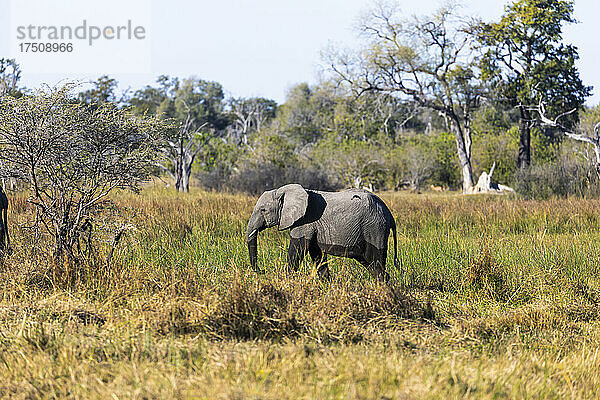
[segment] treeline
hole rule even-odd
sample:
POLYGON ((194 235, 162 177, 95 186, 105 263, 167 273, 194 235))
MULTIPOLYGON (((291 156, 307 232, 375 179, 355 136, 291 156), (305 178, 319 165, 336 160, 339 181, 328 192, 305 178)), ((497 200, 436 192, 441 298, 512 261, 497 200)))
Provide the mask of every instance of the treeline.
MULTIPOLYGON (((366 187, 373 190, 460 190, 462 185, 461 164, 457 156, 455 136, 447 119, 438 113, 387 93, 367 92, 357 97, 353 91, 329 81, 314 85, 303 83, 290 89, 283 105, 266 98, 226 98, 221 84, 195 78, 181 79, 160 76, 155 84, 134 92, 129 98, 119 100, 124 107, 131 107, 136 113, 156 115, 176 121, 178 129, 173 131, 170 145, 163 149, 167 160, 160 167, 180 190, 187 190, 190 175, 198 185, 207 189, 241 191, 254 194, 291 182, 298 182, 307 187, 330 190, 348 187, 366 187)), ((573 194, 583 196, 597 193, 598 186, 593 148, 584 143, 566 140, 563 132, 552 127, 533 126, 531 130, 531 166, 519 169, 518 160, 521 121, 519 110, 500 102, 484 102, 471 115, 472 148, 471 161, 475 177, 495 165, 494 180, 511 186, 524 195, 536 197, 573 194)), ((98 98, 115 100, 114 90, 104 91, 107 83, 116 89, 116 82, 105 77, 100 79, 92 90, 80 93, 80 100, 88 102, 98 98)), ((583 107, 576 126, 583 131, 590 131, 594 123, 600 120, 600 109, 583 107)))
MULTIPOLYGON (((586 108, 583 103, 592 90, 581 81, 576 66, 577 48, 562 41, 563 24, 574 22, 572 0, 518 0, 509 4, 503 16, 496 22, 466 21, 451 8, 443 8, 431 16, 404 20, 394 4, 378 4, 358 26, 364 40, 360 49, 329 49, 324 57, 330 66, 328 78, 317 84, 302 83, 290 88, 283 104, 264 98, 227 98, 221 84, 197 78, 158 77, 155 83, 134 91, 119 89, 117 80, 103 75, 87 90, 80 92, 73 101, 90 104, 110 102, 136 115, 157 117, 172 124, 159 149, 162 161, 156 163, 156 173, 171 179, 176 190, 187 191, 191 181, 207 189, 258 193, 293 181, 316 190, 363 186, 372 190, 472 190, 480 173, 494 169, 493 180, 514 187, 518 193, 530 197, 566 196, 570 195, 589 196, 599 193, 600 160, 595 157, 594 148, 600 149, 598 134, 599 108, 586 108)), ((0 71, 2 95, 20 96, 28 90, 17 85, 21 73, 13 60, 2 60, 0 71)))

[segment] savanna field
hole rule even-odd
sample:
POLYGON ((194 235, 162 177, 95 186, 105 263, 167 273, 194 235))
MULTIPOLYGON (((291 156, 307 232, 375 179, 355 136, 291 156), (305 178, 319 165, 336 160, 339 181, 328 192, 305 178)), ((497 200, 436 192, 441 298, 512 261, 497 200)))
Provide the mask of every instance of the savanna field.
POLYGON ((514 197, 389 193, 380 194, 396 218, 402 270, 393 267, 391 238, 387 269, 392 276, 392 287, 376 283, 364 268, 352 260, 331 257, 332 283, 320 283, 309 260, 304 260, 299 273, 288 276, 284 270, 289 232, 267 230, 258 236, 260 276, 250 270, 245 238, 246 223, 256 198, 196 191, 176 195, 172 190, 150 186, 139 195, 120 193, 112 194, 110 212, 94 220, 95 229, 110 228, 100 241, 80 244, 86 261, 78 265, 55 265, 42 231, 37 234, 28 228, 34 212, 23 194, 13 194, 9 214, 13 250, 0 267, 0 398, 137 398, 307 399, 538 398, 598 398, 600 392, 600 201, 579 199, 528 201, 514 197), (117 227, 126 227, 108 266, 107 260, 117 227))

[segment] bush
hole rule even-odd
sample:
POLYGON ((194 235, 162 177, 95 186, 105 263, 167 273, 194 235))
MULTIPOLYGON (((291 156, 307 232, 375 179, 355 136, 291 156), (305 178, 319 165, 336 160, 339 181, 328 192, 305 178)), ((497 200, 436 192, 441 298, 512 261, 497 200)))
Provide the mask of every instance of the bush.
POLYGON ((461 170, 456 151, 456 144, 454 136, 451 132, 442 132, 435 134, 423 135, 423 146, 433 154, 434 158, 434 168, 428 181, 433 184, 444 186, 455 189, 460 188, 462 183, 461 170))
POLYGON ((504 131, 474 135, 473 142, 473 164, 474 172, 478 175, 483 171, 489 172, 493 164, 496 164, 493 176, 493 181, 503 184, 509 184, 515 181, 515 175, 517 170, 517 166, 515 156, 518 152, 519 134, 519 127, 514 127, 504 131))
POLYGON ((554 196, 563 197, 573 196, 584 197, 598 197, 600 194, 600 186, 595 172, 592 166, 588 160, 576 156, 570 149, 563 146, 560 156, 556 162, 532 166, 528 169, 523 170, 516 172, 516 181, 514 187, 516 192, 529 199, 547 199, 554 196))
POLYGON ((226 189, 226 185, 231 177, 231 173, 229 169, 221 168, 217 168, 210 171, 202 171, 195 175, 197 181, 199 186, 207 190, 221 191, 226 189))
POLYGON ((91 229, 94 218, 101 219, 100 214, 108 210, 106 198, 114 189, 139 191, 139 185, 150 178, 159 150, 162 135, 166 129, 165 125, 154 118, 135 116, 111 103, 79 104, 72 99, 73 84, 67 84, 60 88, 42 90, 17 98, 7 97, 0 102, 0 163, 2 167, 0 178, 11 179, 15 178, 27 183, 30 195, 27 201, 36 207, 37 212, 32 227, 48 232, 54 247, 54 261, 78 262, 81 257, 78 247, 83 233, 96 234, 97 229, 91 229))
POLYGON ((206 189, 219 191, 225 189, 225 185, 231 177, 232 171, 240 156, 243 155, 243 150, 237 146, 220 138, 212 138, 206 145, 203 150, 198 156, 199 166, 198 171, 195 175, 196 180, 200 186, 206 189))
POLYGON ((249 165, 240 171, 232 176, 230 181, 225 184, 225 187, 233 191, 241 192, 256 195, 268 190, 282 186, 289 183, 298 183, 306 188, 318 190, 335 190, 339 188, 336 184, 334 184, 326 174, 321 171, 311 167, 306 168, 301 166, 288 166, 282 167, 269 162, 259 164, 249 165))

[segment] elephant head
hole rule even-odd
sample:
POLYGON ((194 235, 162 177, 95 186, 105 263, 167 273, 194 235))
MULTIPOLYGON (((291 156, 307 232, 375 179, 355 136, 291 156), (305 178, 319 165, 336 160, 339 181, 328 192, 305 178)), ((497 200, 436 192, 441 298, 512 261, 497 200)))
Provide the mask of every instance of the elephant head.
POLYGON ((251 265, 254 270, 258 271, 257 266, 257 233, 269 227, 278 226, 280 230, 288 229, 296 222, 305 215, 308 204, 308 193, 300 184, 290 184, 277 189, 264 192, 257 201, 247 226, 247 241, 251 265))

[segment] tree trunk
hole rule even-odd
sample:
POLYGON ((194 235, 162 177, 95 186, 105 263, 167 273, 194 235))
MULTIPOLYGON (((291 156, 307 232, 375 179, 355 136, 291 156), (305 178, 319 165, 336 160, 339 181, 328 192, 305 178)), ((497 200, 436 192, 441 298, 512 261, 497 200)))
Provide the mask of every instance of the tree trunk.
POLYGON ((66 261, 73 261, 75 258, 73 253, 72 242, 68 236, 66 230, 61 227, 59 231, 55 236, 55 246, 53 255, 55 262, 59 263, 66 261))
POLYGON ((181 191, 188 193, 189 191, 189 183, 191 172, 191 167, 188 171, 188 168, 184 168, 186 169, 183 171, 182 183, 181 187, 181 191))
POLYGON ((457 148, 457 152, 461 166, 463 182, 463 193, 471 193, 474 183, 471 161, 470 148, 471 139, 470 141, 470 131, 464 132, 457 121, 453 120, 451 124, 455 134, 457 148), (465 132, 467 136, 465 139, 465 132))
POLYGON ((182 191, 183 169, 181 165, 182 163, 181 157, 178 157, 178 158, 175 163, 175 169, 174 173, 175 179, 175 187, 176 191, 182 191))
POLYGON ((530 113, 522 107, 520 107, 520 117, 521 121, 520 128, 520 137, 518 155, 517 165, 518 169, 524 169, 530 167, 531 157, 531 152, 530 148, 531 134, 530 113))
POLYGON ((193 164, 195 159, 195 155, 184 154, 176 161, 176 165, 174 173, 175 181, 175 185, 176 191, 179 191, 187 193, 189 190, 190 176, 191 178, 193 164))

